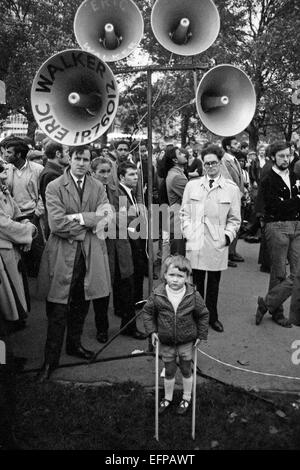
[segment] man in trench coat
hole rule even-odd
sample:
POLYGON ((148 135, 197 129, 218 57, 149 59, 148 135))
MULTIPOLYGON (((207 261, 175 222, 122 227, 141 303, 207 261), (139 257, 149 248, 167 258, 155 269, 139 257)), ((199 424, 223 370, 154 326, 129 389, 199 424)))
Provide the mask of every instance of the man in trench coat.
POLYGON ((228 247, 237 234, 241 222, 239 189, 236 184, 222 176, 221 169, 222 150, 216 145, 210 145, 201 152, 206 175, 198 179, 189 181, 185 187, 180 214, 182 231, 186 241, 186 257, 190 260, 193 271, 193 280, 200 294, 204 298, 204 290, 205 278, 207 272, 207 284, 205 302, 210 314, 209 321, 212 328, 219 332, 223 332, 223 326, 218 318, 217 303, 221 271, 227 269, 228 247))
POLYGON ((43 256, 39 276, 39 289, 46 294, 46 309, 48 320, 47 338, 45 348, 45 361, 39 376, 41 381, 45 380, 58 365, 64 337, 64 332, 67 324, 66 352, 70 355, 89 360, 94 354, 81 345, 81 337, 84 323, 89 307, 89 301, 93 300, 94 308, 101 310, 106 302, 111 290, 109 265, 105 239, 99 235, 99 224, 104 228, 112 220, 113 214, 102 183, 89 174, 91 154, 88 146, 70 148, 70 166, 61 177, 48 184, 46 191, 46 203, 48 214, 49 225, 51 233, 46 245, 43 256))

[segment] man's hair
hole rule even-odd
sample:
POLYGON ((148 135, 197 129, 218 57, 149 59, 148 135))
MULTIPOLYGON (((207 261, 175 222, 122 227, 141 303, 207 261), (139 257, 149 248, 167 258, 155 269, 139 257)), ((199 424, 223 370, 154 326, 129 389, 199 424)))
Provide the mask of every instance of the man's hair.
POLYGON ((180 271, 186 273, 188 277, 192 274, 192 270, 191 265, 189 260, 183 256, 178 254, 174 254, 176 255, 171 255, 167 257, 163 263, 161 273, 161 277, 164 282, 165 282, 164 276, 167 272, 170 266, 176 268, 180 271))
POLYGON ((249 143, 246 141, 242 141, 240 147, 242 149, 249 147, 249 143))
POLYGON ((247 160, 247 156, 241 151, 240 150, 236 152, 235 156, 238 161, 243 160, 247 161, 245 160, 247 160))
POLYGON ((83 145, 81 146, 74 146, 69 148, 70 159, 71 157, 72 159, 72 155, 75 153, 79 155, 82 155, 86 149, 87 150, 90 152, 91 155, 91 147, 88 145, 83 145))
POLYGON ((124 162, 120 164, 117 169, 117 175, 119 180, 122 175, 123 177, 125 176, 128 169, 132 169, 137 170, 137 166, 130 162, 124 162))
POLYGON ((29 147, 28 146, 22 139, 18 138, 15 139, 11 140, 10 140, 7 142, 5 147, 6 149, 12 147, 14 148, 15 154, 21 154, 21 158, 25 160, 27 155, 29 151, 29 147))
POLYGON ((223 156, 223 151, 221 147, 215 144, 210 144, 202 150, 201 154, 202 160, 208 154, 213 154, 217 156, 218 160, 221 160, 223 156))
POLYGON ((257 151, 258 151, 262 148, 266 150, 266 145, 262 143, 259 143, 257 146, 257 151))
POLYGON ((15 134, 12 134, 6 137, 0 142, 0 146, 6 148, 7 148, 8 144, 13 141, 19 141, 24 142, 22 138, 19 137, 14 135, 15 134))
POLYGON ((118 141, 116 145, 116 149, 119 149, 117 148, 121 145, 126 145, 129 151, 129 144, 128 142, 124 140, 119 140, 121 141, 118 141))
POLYGON ((287 142, 283 140, 279 141, 276 141, 271 144, 268 149, 268 152, 271 157, 275 157, 276 153, 282 150, 284 150, 288 148, 290 148, 290 144, 287 142))
POLYGON ((177 159, 176 150, 178 150, 178 147, 172 146, 168 146, 165 151, 164 162, 164 171, 165 177, 166 177, 170 169, 175 166, 176 162, 175 164, 174 160, 176 157, 177 159))
POLYGON ((227 149, 227 146, 231 146, 232 139, 233 140, 237 139, 236 138, 235 136, 229 136, 222 139, 222 146, 226 153, 227 149))
POLYGON ((94 159, 93 159, 91 163, 91 170, 95 172, 99 166, 99 165, 104 164, 106 164, 110 166, 111 169, 112 167, 112 162, 108 158, 102 157, 98 157, 94 159))
POLYGON ((46 144, 44 151, 47 158, 47 159, 52 160, 56 157, 56 152, 58 151, 62 153, 63 152, 63 148, 62 144, 51 141, 46 144))

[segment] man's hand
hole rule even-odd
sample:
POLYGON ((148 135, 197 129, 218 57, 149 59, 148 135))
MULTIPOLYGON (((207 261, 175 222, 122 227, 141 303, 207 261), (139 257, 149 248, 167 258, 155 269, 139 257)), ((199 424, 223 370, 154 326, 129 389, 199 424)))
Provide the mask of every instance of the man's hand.
POLYGON ((200 340, 201 339, 197 338, 193 346, 196 347, 200 344, 200 340))
POLYGON ((152 345, 155 347, 157 343, 159 340, 157 333, 152 333, 151 337, 152 345))

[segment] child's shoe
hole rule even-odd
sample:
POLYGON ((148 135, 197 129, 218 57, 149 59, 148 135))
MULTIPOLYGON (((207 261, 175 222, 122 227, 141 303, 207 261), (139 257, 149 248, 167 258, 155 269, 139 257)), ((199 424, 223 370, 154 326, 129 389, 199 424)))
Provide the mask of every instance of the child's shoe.
POLYGON ((176 411, 177 414, 180 415, 185 415, 189 409, 191 401, 191 400, 189 401, 182 399, 176 411))
POLYGON ((172 403, 173 402, 165 398, 163 398, 160 403, 159 406, 159 407, 158 411, 160 415, 164 413, 170 406, 172 403))

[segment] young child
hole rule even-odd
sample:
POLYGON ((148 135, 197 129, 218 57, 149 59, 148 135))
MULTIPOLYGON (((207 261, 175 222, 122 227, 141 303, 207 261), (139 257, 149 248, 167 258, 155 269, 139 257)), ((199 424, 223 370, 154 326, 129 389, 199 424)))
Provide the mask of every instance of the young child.
POLYGON ((191 400, 192 384, 193 380, 191 363, 193 354, 193 346, 197 345, 199 341, 207 339, 209 313, 199 292, 188 282, 192 272, 190 262, 184 257, 180 255, 176 255, 167 257, 163 265, 162 274, 163 282, 153 291, 143 309, 144 321, 146 333, 151 336, 153 345, 158 339, 161 353, 165 368, 165 377, 164 382, 165 396, 160 403, 159 410, 160 414, 170 407, 172 401, 177 367, 176 360, 177 354, 179 357, 179 365, 183 378, 183 397, 177 409, 177 414, 183 415, 188 411, 191 400))

